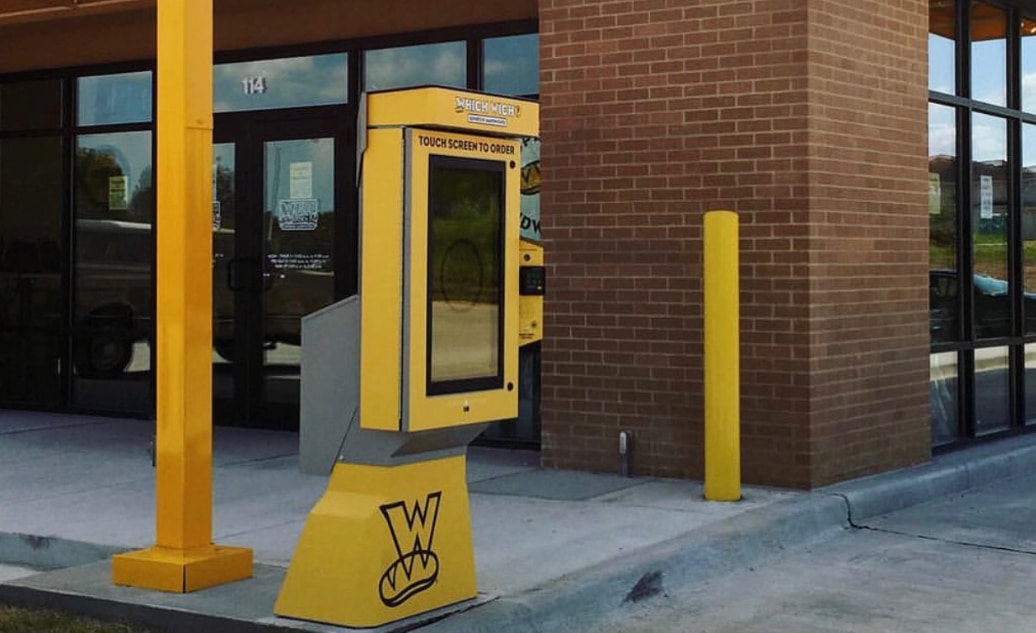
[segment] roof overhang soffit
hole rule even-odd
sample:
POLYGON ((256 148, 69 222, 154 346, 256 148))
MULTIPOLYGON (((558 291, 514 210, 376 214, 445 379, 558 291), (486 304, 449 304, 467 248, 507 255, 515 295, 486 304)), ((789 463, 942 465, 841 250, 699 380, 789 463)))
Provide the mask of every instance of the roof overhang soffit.
POLYGON ((4 0, 0 5, 0 26, 31 22, 55 21, 66 18, 80 17, 97 14, 136 10, 154 7, 157 0, 4 0))

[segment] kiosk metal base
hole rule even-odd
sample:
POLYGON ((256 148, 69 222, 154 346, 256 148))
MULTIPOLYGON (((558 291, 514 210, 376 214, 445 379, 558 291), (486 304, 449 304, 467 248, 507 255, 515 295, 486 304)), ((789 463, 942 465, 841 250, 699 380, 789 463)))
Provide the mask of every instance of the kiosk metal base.
POLYGON ((112 556, 112 579, 114 584, 177 593, 187 593, 252 577, 253 557, 252 549, 211 545, 205 547, 184 550, 157 546, 112 556))
POLYGON ((274 610, 280 616, 352 627, 375 627, 477 597, 477 592, 466 473, 466 455, 460 455, 395 466, 379 466, 339 463, 333 469, 327 491, 308 516, 274 610))

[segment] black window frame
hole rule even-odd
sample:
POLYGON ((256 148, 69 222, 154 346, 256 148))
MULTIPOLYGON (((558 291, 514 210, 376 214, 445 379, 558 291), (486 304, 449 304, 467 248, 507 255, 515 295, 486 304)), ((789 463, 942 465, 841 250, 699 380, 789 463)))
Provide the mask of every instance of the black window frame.
POLYGON ((957 440, 932 447, 935 454, 964 447, 983 441, 1036 431, 1036 423, 1027 425, 1025 406, 1025 345, 1036 343, 1036 332, 1026 333, 1024 295, 1025 272, 1022 201, 1022 125, 1036 123, 1036 103, 1029 104, 1033 111, 1022 111, 1021 37, 1020 26, 1022 19, 1036 20, 1036 9, 1021 2, 986 0, 980 2, 1004 10, 1006 17, 1006 106, 995 105, 973 98, 971 80, 971 9, 975 0, 956 0, 955 66, 956 92, 951 94, 928 89, 928 104, 954 108, 956 128, 956 264, 959 289, 957 299, 957 333, 954 341, 931 342, 930 354, 953 352, 957 353, 957 377, 956 394, 957 440), (974 293, 974 248, 971 203, 973 191, 972 117, 974 113, 995 116, 1006 120, 1007 183, 1007 263, 1010 298, 1010 333, 1005 336, 979 339, 975 336, 974 293), (976 432, 976 350, 1007 347, 1009 351, 1009 423, 1007 429, 978 436, 976 432))

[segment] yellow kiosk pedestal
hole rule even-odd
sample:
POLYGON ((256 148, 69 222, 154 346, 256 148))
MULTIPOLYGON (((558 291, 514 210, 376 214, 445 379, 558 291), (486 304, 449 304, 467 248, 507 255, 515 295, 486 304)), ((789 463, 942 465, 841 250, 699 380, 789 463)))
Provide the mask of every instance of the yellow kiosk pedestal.
POLYGON ((310 512, 275 608, 276 614, 355 627, 373 627, 476 597, 477 593, 464 455, 400 466, 386 467, 339 463, 334 468, 326 494, 310 512))
POLYGON ((275 607, 276 615, 353 627, 375 627, 475 598, 477 591, 465 463, 467 445, 491 421, 518 417, 518 346, 542 337, 542 252, 533 247, 520 248, 521 138, 538 135, 538 111, 536 103, 440 88, 421 88, 366 95, 360 106, 360 293, 303 319, 303 344, 300 461, 304 471, 331 475, 327 491, 309 515, 275 607))

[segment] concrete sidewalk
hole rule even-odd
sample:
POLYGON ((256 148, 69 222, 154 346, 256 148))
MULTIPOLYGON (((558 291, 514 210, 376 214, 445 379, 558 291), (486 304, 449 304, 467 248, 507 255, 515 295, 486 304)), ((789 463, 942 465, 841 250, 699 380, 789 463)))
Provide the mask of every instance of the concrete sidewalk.
MULTIPOLYGON (((667 590, 761 561, 785 549, 833 536, 855 521, 1032 469, 1036 465, 1036 438, 1020 438, 938 458, 927 465, 809 493, 748 487, 739 503, 703 502, 699 483, 542 470, 536 453, 475 448, 469 452, 469 479, 480 599, 416 620, 381 627, 386 631, 521 631, 588 630, 601 615, 667 590)), ((0 569, 0 598, 17 603, 57 606, 92 615, 131 619, 159 630, 234 631, 343 629, 273 617, 273 604, 308 510, 323 492, 327 479, 298 473, 296 434, 218 428, 214 448, 214 538, 217 543, 253 547, 257 563, 253 579, 183 596, 111 586, 109 554, 150 545, 154 537, 154 475, 150 460, 150 422, 0 411, 0 564, 43 570, 29 575, 16 568, 0 569)))

